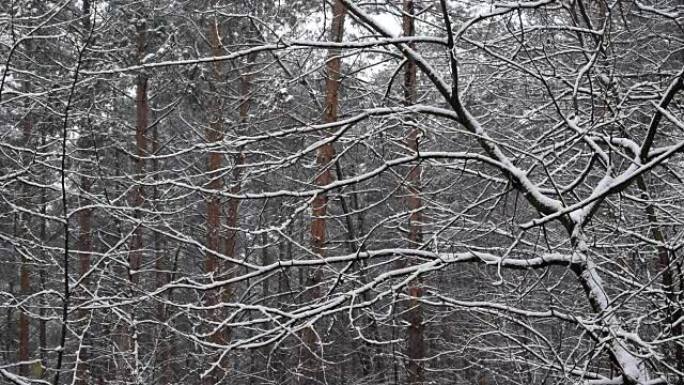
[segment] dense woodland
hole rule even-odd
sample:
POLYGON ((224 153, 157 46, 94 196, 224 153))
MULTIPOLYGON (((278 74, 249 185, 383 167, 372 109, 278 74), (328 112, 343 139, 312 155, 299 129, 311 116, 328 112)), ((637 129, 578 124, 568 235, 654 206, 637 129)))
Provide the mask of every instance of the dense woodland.
POLYGON ((684 6, 677 0, 0 0, 0 384, 74 384, 207 385, 216 384, 368 385, 373 384, 546 384, 627 385, 684 384, 684 6))

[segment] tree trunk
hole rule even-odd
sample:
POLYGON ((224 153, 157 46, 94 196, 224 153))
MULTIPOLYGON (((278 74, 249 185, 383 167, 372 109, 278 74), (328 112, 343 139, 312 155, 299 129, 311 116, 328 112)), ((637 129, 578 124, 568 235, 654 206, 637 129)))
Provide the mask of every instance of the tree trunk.
MULTIPOLYGON (((28 314, 24 311, 20 311, 19 318, 19 341, 18 358, 20 362, 25 362, 29 360, 30 356, 30 323, 28 314)), ((30 296, 31 286, 29 262, 22 254, 20 270, 20 292, 22 297, 30 296)), ((27 114, 23 123, 23 143, 27 148, 30 147, 31 137, 33 129, 33 117, 30 111, 27 114)), ((15 227, 15 237, 19 236, 17 230, 22 231, 24 227, 31 226, 24 221, 30 221, 30 217, 25 220, 20 213, 16 220, 15 227)), ((21 199, 27 199, 30 204, 30 201, 27 196, 31 194, 28 186, 21 186, 20 191, 21 199)), ((30 375, 30 366, 26 364, 19 365, 19 374, 25 376, 30 375)), ((28 82, 24 85, 27 91, 30 89, 28 82)), ((29 50, 31 45, 33 44, 29 44, 29 50)))
MULTIPOLYGON (((218 195, 213 195, 208 198, 207 209, 207 248, 216 253, 220 252, 220 199, 218 195)), ((210 119, 209 126, 206 133, 208 143, 219 143, 223 138, 223 112, 222 103, 217 94, 212 97, 212 109, 210 112, 210 119)), ((212 151, 208 154, 207 165, 208 174, 211 179, 208 185, 209 190, 217 191, 221 188, 222 182, 217 171, 221 168, 221 162, 222 154, 218 151, 212 151)), ((213 56, 221 56, 223 53, 219 39, 218 24, 215 22, 210 24, 208 34, 213 56)), ((207 273, 214 274, 218 273, 219 259, 212 253, 208 253, 206 257, 205 268, 207 273)), ((217 83, 222 79, 219 62, 213 63, 213 71, 214 79, 217 83)))
MULTIPOLYGON (((77 249, 79 252, 79 273, 80 277, 84 277, 90 269, 91 263, 91 255, 93 250, 92 235, 92 209, 80 210, 78 217, 79 231, 77 249)), ((86 349, 83 350, 79 356, 83 361, 77 363, 76 382, 79 385, 87 385, 88 367, 87 361, 88 357, 86 349)), ((91 175, 92 169, 87 162, 87 165, 82 173, 80 184, 81 194, 86 195, 90 194, 93 181, 91 175)), ((83 31, 84 37, 88 35, 91 29, 90 16, 90 0, 84 0, 82 4, 83 22, 83 31)), ((90 154, 88 141, 85 134, 81 133, 79 145, 83 150, 85 154, 85 158, 88 159, 90 154)), ((91 94, 86 97, 87 108, 95 101, 91 94)), ((79 314, 79 318, 86 318, 86 310, 80 310, 79 314)), ((87 288, 87 281, 85 278, 81 283, 83 287, 87 288)))
MULTIPOLYGON (((239 125, 238 130, 243 131, 245 130, 249 120, 249 112, 251 107, 252 77, 250 64, 255 60, 255 53, 247 56, 247 63, 245 73, 240 74, 239 125)), ((238 231, 236 229, 238 224, 240 199, 229 198, 226 222, 227 232, 225 239, 225 254, 230 257, 236 257, 235 252, 238 231)), ((241 149, 234 155, 234 166, 232 175, 233 183, 229 190, 230 194, 238 194, 241 190, 241 181, 242 167, 245 162, 245 155, 241 149)), ((229 287, 225 287, 224 298, 228 299, 232 297, 232 289, 229 287)))
MULTIPOLYGON (((338 102, 340 82, 341 59, 339 49, 330 48, 328 52, 326 67, 325 95, 323 119, 324 123, 336 122, 338 118, 338 102)), ((318 337, 312 326, 303 331, 302 338, 304 345, 300 350, 300 366, 302 370, 299 381, 303 385, 321 384, 325 382, 323 370, 316 355, 319 345, 318 337)), ((312 205, 312 218, 310 230, 312 252, 321 256, 325 256, 326 236, 326 219, 328 198, 326 193, 320 193, 314 199, 312 205)), ((316 162, 318 173, 314 180, 315 186, 322 186, 330 184, 333 179, 331 162, 335 154, 334 146, 330 143, 326 143, 318 149, 316 162)), ((333 18, 330 33, 330 40, 334 42, 342 42, 346 6, 338 0, 333 4, 333 18)), ((322 271, 318 268, 314 268, 309 274, 306 280, 306 298, 309 302, 317 300, 322 294, 320 286, 322 279, 322 271)))
MULTIPOLYGON (((19 341, 18 358, 20 362, 24 362, 28 361, 30 356, 29 347, 30 342, 29 337, 30 328, 29 317, 25 311, 21 311, 19 321, 19 341)), ((20 292, 22 297, 29 296, 31 288, 28 261, 23 257, 20 270, 20 292)), ((30 372, 30 366, 27 364, 23 364, 19 366, 19 374, 23 376, 28 376, 30 372)))
MULTIPOLYGON (((136 167, 136 179, 142 179, 145 171, 145 161, 143 157, 147 154, 146 131, 148 124, 149 116, 148 93, 148 79, 146 74, 142 72, 136 76, 136 131, 135 136, 137 152, 136 167)), ((143 235, 142 226, 138 225, 133 235, 131 246, 130 260, 131 280, 134 284, 139 282, 139 272, 142 262, 143 235)), ((144 186, 141 182, 134 190, 133 204, 136 209, 135 214, 135 218, 138 222, 142 217, 140 209, 143 205, 145 196, 144 186)), ((146 51, 146 26, 142 25, 138 30, 137 35, 137 53, 139 61, 142 61, 146 51)))
MULTIPOLYGON (((79 276, 84 277, 90 269, 90 258, 93 250, 92 241, 92 209, 88 209, 79 211, 79 232, 77 249, 80 253, 79 260, 79 276)), ((83 360, 77 364, 77 385, 83 385, 87 384, 88 369, 87 358, 88 360, 87 351, 84 349, 80 355, 83 360)), ((81 178, 81 188, 83 194, 88 194, 92 185, 90 178, 84 174, 81 178)), ((83 309, 79 311, 79 318, 83 318, 87 316, 87 312, 83 309)), ((82 286, 87 288, 87 281, 85 278, 81 283, 82 286)))
MULTIPOLYGON (((207 200, 207 245, 208 251, 205 257, 205 270, 214 280, 221 272, 220 260, 216 254, 220 253, 221 233, 221 204, 219 195, 213 194, 207 200)), ((216 94, 211 96, 211 109, 209 113, 209 124, 206 134, 208 142, 217 145, 223 140, 223 103, 217 91, 216 94)), ((223 154, 215 149, 208 154, 207 163, 207 169, 210 180, 207 188, 213 191, 219 191, 222 186, 220 171, 223 154)), ((220 39, 218 22, 214 20, 209 24, 208 35, 212 55, 221 56, 224 52, 220 39)), ((218 88, 217 84, 223 80, 220 62, 213 62, 213 72, 214 84, 212 88, 215 92, 218 88)), ((207 293, 206 306, 214 306, 218 304, 220 296, 220 288, 207 293)), ((220 344, 225 343, 227 339, 223 330, 217 330, 212 337, 212 342, 220 344)), ((221 313, 218 309, 208 311, 212 321, 220 321, 221 313)), ((210 384, 219 381, 221 375, 210 375, 206 377, 205 383, 210 384)))
MULTIPOLYGON (((143 254, 143 230, 141 222, 142 218, 142 209, 145 199, 145 191, 142 182, 145 170, 145 158, 147 150, 146 130, 148 126, 149 116, 148 91, 148 77, 143 71, 136 75, 135 90, 136 94, 135 101, 135 112, 136 116, 135 135, 136 150, 135 169, 135 179, 139 182, 132 190, 132 203, 134 210, 135 226, 129 248, 129 280, 132 285, 140 284, 140 270, 142 266, 143 254)), ((134 326, 130 328, 122 327, 122 344, 121 349, 123 353, 130 353, 136 356, 133 370, 138 376, 139 335, 138 329, 134 326)), ((145 55, 147 42, 146 31, 147 27, 145 21, 137 27, 136 44, 138 63, 142 62, 145 55)), ((138 380, 126 371, 127 365, 122 363, 121 370, 121 380, 137 382, 138 380)), ((135 311, 131 310, 130 318, 135 318, 135 311)))
MULTIPOLYGON (((166 385, 171 383, 172 379, 172 375, 170 362, 171 358, 171 347, 170 336, 162 326, 158 332, 159 347, 156 353, 159 373, 159 384, 166 385)), ((153 240, 155 255, 156 287, 159 288, 165 285, 170 281, 168 272, 169 268, 169 264, 166 260, 167 256, 165 243, 160 234, 156 231, 153 235, 153 240)), ((154 158, 152 162, 153 173, 155 182, 152 192, 152 199, 155 210, 157 210, 159 203, 159 190, 157 186, 160 168, 158 158, 154 158)), ((152 129, 152 146, 151 153, 156 156, 159 155, 160 147, 160 142, 158 128, 156 123, 152 129)), ((162 324, 166 322, 168 317, 165 303, 161 300, 157 305, 157 319, 162 324)))
MULTIPOLYGON (((661 243, 657 248, 657 268, 662 271, 662 287, 668 302, 667 307, 667 322, 671 327, 670 333, 672 337, 683 336, 682 322, 676 322, 682 317, 682 309, 678 306, 679 299, 676 293, 675 274, 673 274, 674 268, 668 248, 664 246, 667 242, 662 229, 658 222, 658 217, 653 203, 648 203, 645 209, 650 227, 651 236, 657 241, 661 243)), ((672 349, 669 353, 673 362, 675 362, 677 370, 684 372, 684 349, 680 343, 675 340, 672 349)), ((642 190, 642 197, 647 202, 653 202, 649 189, 642 176, 636 179, 637 186, 642 190)), ((680 375, 679 384, 684 383, 684 379, 680 375)))
MULTIPOLYGON (((41 303, 39 329, 39 348, 41 363, 43 368, 47 367, 48 363, 47 358, 47 322, 45 321, 46 311, 49 302, 44 298, 41 303)), ((41 195, 41 213, 43 217, 41 220, 40 235, 41 242, 46 242, 47 238, 47 221, 46 219, 48 202, 47 197, 46 190, 42 188, 41 195)), ((41 290, 46 290, 47 280, 47 272, 45 267, 40 269, 40 284, 41 290)), ((46 136, 44 132, 41 136, 41 146, 44 146, 46 142, 46 136)), ((44 245, 41 251, 41 260, 45 260, 46 256, 44 245)))
MULTIPOLYGON (((420 300, 422 293, 422 283, 420 279, 415 279, 408 284, 408 293, 410 297, 409 306, 405 317, 409 323, 407 335, 406 354, 408 360, 406 368, 408 384, 413 385, 419 385, 424 383, 424 369, 422 361, 425 353, 425 346, 423 332, 423 318, 420 300)), ((422 242, 421 181, 421 167, 419 161, 410 170, 406 180, 408 193, 407 198, 407 205, 410 212, 408 229, 409 233, 408 239, 410 247, 420 247, 422 242)), ((409 58, 406 64, 404 76, 404 104, 409 107, 417 102, 417 67, 415 61, 409 58)), ((413 0, 404 0, 403 7, 403 33, 405 37, 415 36, 415 5, 413 0)), ((418 153, 419 139, 419 130, 413 123, 409 129, 405 144, 413 153, 418 153)), ((415 44, 409 44, 413 50, 415 44)))

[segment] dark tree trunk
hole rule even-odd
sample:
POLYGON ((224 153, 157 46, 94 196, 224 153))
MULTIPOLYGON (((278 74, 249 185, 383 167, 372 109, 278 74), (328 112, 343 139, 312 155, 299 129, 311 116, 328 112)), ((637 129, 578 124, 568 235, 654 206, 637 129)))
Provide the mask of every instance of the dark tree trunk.
MULTIPOLYGON (((30 357, 30 323, 28 314, 24 311, 20 311, 19 317, 18 332, 19 339, 18 356, 19 361, 24 362, 28 361, 30 357)), ((31 283, 29 262, 22 254, 20 270, 20 292, 22 297, 30 296, 31 288, 31 283)), ((30 146, 33 127, 33 115, 29 110, 23 123, 23 142, 26 147, 30 146)), ((29 224, 25 222, 30 220, 30 217, 25 219, 21 214, 16 218, 15 227, 15 237, 20 236, 17 231, 29 226, 29 224)), ((19 365, 19 374, 25 376, 30 375, 30 366, 26 364, 19 365)), ((20 194, 22 199, 26 199, 30 203, 28 196, 31 193, 28 186, 22 186, 20 194)), ((25 85, 27 90, 30 88, 28 83, 25 85)))
MULTIPOLYGON (((658 269, 662 271, 662 282, 663 290, 668 301, 667 312, 667 322, 671 327, 670 333, 672 337, 682 336, 683 331, 682 322, 676 322, 682 317, 682 309, 678 306, 680 302, 677 293, 675 278, 677 276, 675 268, 672 263, 672 259, 668 248, 664 246, 667 242, 665 235, 658 221, 658 216, 653 204, 648 203, 645 208, 646 213, 650 227, 650 232, 652 237, 662 245, 657 247, 657 259, 656 264, 658 269)), ((675 341, 669 353, 673 362, 677 363, 676 367, 680 371, 684 371, 684 349, 681 343, 675 341)), ((642 176, 636 179, 638 188, 642 190, 642 196, 646 202, 652 202, 653 200, 649 192, 649 188, 642 176)), ((680 377, 678 383, 684 383, 684 379, 680 377)))
MULTIPOLYGON (((416 279, 409 282, 408 292, 410 299, 406 317, 409 324, 407 335, 406 353, 408 360, 406 368, 409 385, 419 385, 424 383, 424 369, 422 360, 425 354, 425 346, 423 332, 423 318, 420 300, 422 293, 422 283, 420 279, 416 279)), ((410 247, 420 247, 422 242, 421 181, 421 175, 422 169, 419 162, 410 169, 406 180, 408 193, 407 198, 407 205, 410 212, 409 216, 408 237, 410 247)), ((408 59, 405 69, 404 78, 404 102, 407 107, 416 103, 417 97, 417 67, 414 60, 408 59)), ((415 36, 415 5, 413 0, 404 0, 403 7, 403 32, 406 37, 415 36)), ((418 153, 420 129, 411 124, 406 140, 407 147, 414 153, 418 153)))
MULTIPOLYGON (((137 152, 136 166, 135 169, 137 179, 142 179, 145 171, 145 160, 144 158, 147 154, 147 145, 146 130, 148 126, 149 118, 148 91, 148 79, 146 74, 142 72, 136 76, 136 127, 135 137, 137 152)), ((139 271, 142 265, 143 251, 143 235, 142 226, 138 226, 135 230, 132 238, 130 258, 131 280, 134 284, 139 282, 139 271)), ((139 183, 134 190, 133 204, 136 209, 135 214, 135 218, 139 221, 143 214, 138 209, 143 206, 145 198, 145 193, 143 184, 139 183)), ((137 54, 140 61, 143 59, 146 51, 146 36, 145 25, 138 28, 137 39, 137 54)))

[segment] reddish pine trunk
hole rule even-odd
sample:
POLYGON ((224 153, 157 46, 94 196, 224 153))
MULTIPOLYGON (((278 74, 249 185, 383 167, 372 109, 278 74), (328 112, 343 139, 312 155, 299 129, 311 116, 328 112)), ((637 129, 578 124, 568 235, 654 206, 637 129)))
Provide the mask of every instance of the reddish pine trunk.
MULTIPOLYGON (((240 130, 244 130, 249 121, 249 113, 251 106, 252 77, 250 64, 255 60, 256 55, 248 55, 247 60, 246 72, 240 76, 240 94, 239 117, 240 130)), ((228 202, 228 209, 226 223, 228 229, 225 240, 225 254, 230 257, 235 257, 235 250, 237 238, 237 233, 236 228, 238 224, 239 210, 239 199, 230 198, 228 202)), ((234 155, 233 184, 229 190, 230 194, 238 194, 241 190, 241 182, 240 182, 242 167, 245 161, 245 154, 241 151, 234 155)), ((232 290, 226 287, 226 297, 230 298, 232 295, 232 290)))
MULTIPOLYGON (((325 83, 325 109, 323 119, 324 123, 331 123, 338 120, 338 98, 340 83, 341 58, 339 50, 329 49, 326 69, 327 77, 325 83)), ((316 196, 312 205, 311 239, 313 252, 320 255, 325 255, 326 233, 327 194, 323 193, 316 196)), ((333 181, 331 161, 336 153, 331 143, 327 143, 318 149, 316 162, 319 172, 314 181, 317 186, 323 186, 329 184, 333 181)), ((333 10, 333 20, 331 28, 331 40, 335 42, 341 42, 342 38, 346 8, 340 1, 336 1, 333 10)))
MULTIPOLYGON (((148 90, 148 79, 145 73, 139 73, 136 78, 135 88, 136 92, 135 105, 136 122, 135 129, 136 154, 135 165, 135 179, 141 182, 132 190, 132 204, 135 210, 134 215, 136 222, 140 221, 143 213, 139 210, 144 205, 145 193, 142 182, 145 170, 145 161, 143 157, 147 155, 146 131, 149 119, 148 90)), ((133 233, 129 249, 129 280, 134 286, 140 282, 140 272, 143 256, 143 236, 142 225, 135 223, 136 228, 133 233)), ((123 327, 120 331, 122 333, 121 340, 121 352, 133 352, 137 343, 137 330, 123 327)), ((138 26, 136 39, 138 60, 141 61, 145 54, 146 46, 146 25, 138 26)), ((134 380, 124 364, 121 368, 121 379, 127 381, 134 380)))
MULTIPOLYGON (((207 248, 216 253, 220 252, 220 198, 216 194, 209 197, 207 205, 207 248)), ((222 121, 223 117, 222 104, 217 95, 213 95, 209 126, 206 133, 208 143, 217 143, 221 141, 223 137, 223 128, 222 121)), ((209 189, 217 191, 221 188, 222 184, 218 171, 221 166, 222 154, 217 151, 213 151, 208 154, 207 165, 208 174, 211 179, 208 185, 209 189)), ((219 40, 218 25, 212 22, 209 29, 209 39, 211 46, 213 56, 220 56, 223 52, 219 40)), ((207 273, 218 273, 219 263, 219 259, 212 253, 208 253, 206 257, 205 268, 207 273)), ((218 82, 221 78, 219 63, 215 62, 213 66, 214 79, 218 82)), ((213 302, 217 299, 213 297, 213 302)))
MULTIPOLYGON (((221 204, 219 195, 214 194, 207 198, 207 245, 208 251, 205 257, 205 271, 215 278, 221 271, 220 259, 215 255, 221 251, 221 204)), ((212 95, 209 127, 206 132, 207 142, 218 144, 223 138, 223 110, 222 102, 217 91, 216 95, 212 95)), ((213 191, 219 191, 223 185, 219 171, 222 161, 223 154, 218 151, 213 151, 208 154, 207 163, 207 170, 210 180, 207 188, 213 191)), ((222 48, 219 33, 218 24, 215 19, 209 26, 208 37, 213 56, 221 56, 224 52, 222 48)), ((218 304, 220 296, 220 288, 207 293, 206 306, 214 306, 218 304)), ((213 62, 213 74, 214 80, 217 84, 223 79, 220 62, 213 62)), ((212 337, 212 342, 221 344, 227 342, 225 330, 218 330, 212 337)), ((216 383, 222 378, 220 374, 206 376, 205 383, 210 384, 216 383)), ((218 310, 210 310, 210 317, 215 321, 219 321, 222 313, 218 310)), ((217 90, 219 86, 212 87, 217 90)))
MULTIPOLYGON (((219 258, 214 254, 220 252, 221 203, 219 195, 212 195, 208 198, 207 207, 207 247, 210 251, 205 256, 205 271, 210 274, 217 275, 220 271, 219 258)), ((209 126, 206 133, 208 143, 218 143, 223 139, 222 110, 222 103, 216 94, 212 101, 209 126)), ((218 171, 221 167, 222 155, 219 151, 213 151, 208 154, 207 163, 208 175, 211 179, 208 185, 209 190, 218 191, 222 186, 222 182, 218 171)), ((215 22, 210 25, 208 33, 213 56, 220 56, 223 52, 220 44, 218 26, 215 22)), ((207 305, 212 306, 218 304, 218 292, 208 293, 207 305)), ((220 81, 222 77, 219 62, 214 62, 213 71, 215 81, 220 81)), ((216 333, 215 342, 223 342, 221 333, 216 333)))
MULTIPOLYGON (((338 99, 339 95, 341 62, 339 49, 329 49, 326 66, 325 93, 323 123, 331 123, 338 120, 338 99)), ((324 383, 324 374, 318 359, 313 352, 319 351, 319 342, 316 334, 312 327, 303 330, 302 339, 305 345, 300 351, 300 363, 303 372, 300 378, 300 385, 310 385, 324 383)), ((326 236, 326 219, 328 200, 327 193, 321 193, 316 196, 312 204, 311 241, 311 248, 313 252, 321 256, 325 256, 326 236)), ((327 143, 318 149, 316 162, 318 173, 314 181, 315 185, 322 186, 330 184, 333 180, 331 165, 335 152, 332 143, 327 143)), ((330 40, 337 43, 342 41, 346 8, 342 2, 338 0, 333 4, 333 18, 330 33, 330 40)), ((322 280, 321 270, 315 268, 306 279, 307 300, 313 301, 321 297, 320 284, 322 280)))

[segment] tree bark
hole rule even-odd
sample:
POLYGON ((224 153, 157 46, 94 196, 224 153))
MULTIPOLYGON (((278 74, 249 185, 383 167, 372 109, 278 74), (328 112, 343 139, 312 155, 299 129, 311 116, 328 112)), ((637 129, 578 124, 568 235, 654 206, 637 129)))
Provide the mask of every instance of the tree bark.
MULTIPOLYGON (((252 78, 250 62, 251 64, 255 59, 255 54, 247 55, 247 64, 244 73, 240 74, 239 119, 239 126, 238 130, 244 131, 249 121, 249 114, 251 106, 252 78)), ((229 198, 226 222, 227 231, 224 244, 225 246, 225 254, 230 257, 236 257, 237 228, 239 216, 239 199, 229 198)), ((245 162, 245 154, 240 148, 234 156, 234 165, 232 175, 233 183, 229 190, 230 194, 238 194, 241 190, 241 183, 242 167, 245 162)), ((227 287, 224 295, 228 298, 232 297, 232 289, 227 287)))
MULTIPOLYGON (((207 199, 207 245, 208 251, 205 257, 205 271, 210 275, 212 280, 217 278, 222 269, 220 258, 216 255, 221 252, 221 206, 220 197, 216 194, 212 194, 207 199)), ((211 96, 209 117, 210 121, 206 133, 207 141, 217 146, 223 139, 224 134, 223 119, 223 101, 218 92, 218 84, 223 81, 222 65, 219 61, 212 64, 213 84, 211 88, 216 93, 211 96)), ((223 185, 220 172, 223 154, 216 149, 208 153, 207 164, 207 169, 210 180, 208 186, 211 191, 219 191, 223 185)), ((218 21, 214 19, 210 23, 208 30, 208 38, 212 55, 221 57, 224 53, 220 38, 218 21)), ((216 289, 207 293, 206 306, 217 306, 223 289, 216 289)), ((216 330, 211 339, 213 343, 224 344, 230 339, 225 330, 216 330)), ((219 321, 223 313, 218 309, 211 309, 209 313, 212 321, 219 321)), ((210 374, 205 379, 205 383, 210 384, 220 381, 221 374, 210 374)))
MULTIPOLYGON (((19 342, 18 357, 20 362, 25 362, 29 360, 30 354, 29 347, 30 341, 29 337, 30 327, 29 317, 25 311, 20 311, 19 326, 19 342)), ((22 296, 29 296, 31 288, 30 277, 30 271, 28 265, 28 261, 23 257, 20 270, 20 292, 22 296)), ((28 376, 30 372, 30 366, 27 364, 23 364, 19 366, 19 375, 28 376)))
MULTIPOLYGON (((424 369, 422 360, 425 354, 425 346, 423 332, 423 318, 420 300, 422 293, 422 281, 418 278, 410 282, 408 286, 408 293, 410 297, 406 318, 409 324, 407 334, 406 355, 408 359, 406 368, 408 384, 413 385, 424 384, 424 369)), ((422 242, 421 181, 422 166, 418 163, 410 169, 406 180, 408 193, 407 198, 407 205, 410 212, 409 216, 408 237, 410 247, 420 247, 422 242)), ((417 98, 417 67, 415 61, 410 58, 406 62, 404 77, 404 104, 408 106, 415 105, 417 98)), ((415 35, 415 4, 413 0, 404 0, 402 21, 404 37, 410 37, 415 35)), ((405 145, 414 153, 418 153, 419 147, 419 129, 411 123, 405 145)), ((409 43, 411 50, 415 48, 413 43, 409 43)))
MULTIPOLYGON (((84 277, 89 271, 91 264, 91 255, 93 250, 92 233, 92 221, 93 209, 85 209, 80 211, 78 215, 79 229, 77 248, 79 252, 79 273, 80 277, 84 277)), ((83 359, 77 363, 76 378, 77 385, 86 385, 88 382, 87 376, 88 376, 87 350, 84 348, 79 357, 83 359)), ((93 182, 91 175, 92 169, 87 162, 87 165, 82 173, 80 184, 81 194, 85 196, 90 194, 93 182)), ((87 38, 92 27, 90 20, 90 0, 84 0, 82 4, 83 22, 83 35, 87 38)), ((85 158, 89 158, 90 151, 88 150, 89 144, 84 132, 80 136, 79 145, 83 150, 85 154, 85 158)), ((91 94, 85 97, 86 103, 91 104, 95 101, 91 94)), ((79 315, 80 318, 86 318, 86 310, 80 310, 79 315)), ((81 285, 87 288, 87 279, 82 279, 81 285)), ((84 107, 88 110, 89 104, 84 107)))
MULTIPOLYGON (((670 255, 670 251, 664 246, 666 242, 665 234, 658 222, 658 217, 653 203, 648 203, 645 208, 646 213, 650 227, 650 232, 652 237, 661 244, 657 249, 657 258, 656 262, 658 269, 662 271, 662 287, 668 302, 667 307, 667 322, 671 327, 670 333, 672 337, 683 336, 682 322, 676 322, 682 317, 682 308, 678 307, 679 299, 676 293, 675 274, 673 274, 674 269, 670 255)), ((676 362, 677 370, 684 372, 684 349, 681 344, 675 341, 670 352, 672 362, 676 362)), ((641 194, 645 201, 649 202, 653 201, 647 185, 642 176, 639 176, 636 181, 637 185, 642 192, 641 194)), ((678 383, 684 383, 684 378, 679 377, 678 383)))
MULTIPOLYGON (((219 259, 215 254, 220 252, 220 229, 221 215, 220 199, 218 195, 213 194, 207 198, 207 248, 211 251, 206 254, 205 261, 205 270, 208 274, 215 275, 219 273, 219 259)), ((209 125, 206 131, 207 140, 209 143, 218 144, 223 138, 223 112, 222 103, 218 95, 214 95, 211 108, 209 125)), ((207 163, 208 176, 211 178, 207 188, 213 191, 218 191, 222 185, 222 181, 218 172, 221 166, 222 154, 218 151, 213 150, 208 154, 207 163)), ((208 35, 211 46, 212 53, 215 57, 222 55, 223 51, 221 47, 217 22, 212 22, 209 27, 208 35)), ((219 62, 213 63, 213 75, 216 82, 220 81, 222 78, 219 62)), ((216 305, 218 298, 216 293, 209 293, 208 305, 216 305)))
MULTIPOLYGON (((19 362, 25 362, 29 360, 30 356, 30 324, 29 317, 26 311, 20 311, 18 329, 19 343, 18 356, 19 362)), ((29 262, 22 254, 20 270, 20 292, 22 297, 29 296, 31 289, 31 283, 29 262)), ((30 110, 26 115, 23 125, 23 143, 26 147, 30 147, 31 137, 33 130, 33 115, 30 110)), ((15 236, 18 236, 16 229, 21 229, 30 225, 24 221, 29 221, 30 218, 25 219, 20 213, 16 220, 15 226, 15 236)), ((19 365, 19 374, 25 376, 30 375, 30 366, 26 364, 19 365)), ((21 186, 20 191, 21 199, 26 199, 31 193, 28 186, 21 186)), ((25 85, 27 91, 31 88, 27 82, 25 85)), ((28 44, 30 50, 33 44, 28 44)))
MULTIPOLYGON (((145 161, 144 157, 147 153, 147 147, 146 130, 148 126, 149 116, 148 93, 148 77, 143 71, 136 76, 136 127, 135 138, 137 151, 136 168, 136 179, 142 179, 145 171, 145 161)), ((132 239, 130 258, 131 281, 134 283, 139 283, 139 271, 142 263, 143 233, 141 225, 135 224, 138 226, 134 232, 132 239)), ((133 204, 135 208, 135 219, 140 222, 142 215, 139 209, 143 206, 145 198, 145 193, 143 184, 139 183, 134 192, 133 204)), ((137 53, 139 61, 143 60, 146 50, 146 27, 143 25, 138 27, 137 38, 137 53)))
MULTIPOLYGON (((135 173, 134 178, 138 183, 132 190, 132 203, 134 210, 135 226, 129 247, 129 281, 134 286, 139 284, 141 279, 140 275, 143 259, 143 243, 142 208, 145 201, 145 191, 142 181, 145 171, 145 157, 147 153, 147 145, 146 130, 148 126, 149 118, 148 89, 148 75, 142 71, 136 75, 135 88, 135 113, 136 117, 135 132, 136 155, 135 162, 135 173)), ((140 336, 137 328, 134 326, 130 328, 122 327, 122 352, 139 355, 139 340, 140 336)), ((143 22, 136 26, 136 50, 138 62, 141 63, 146 53, 147 39, 146 32, 147 24, 143 22)), ((121 370, 121 379, 125 381, 137 381, 132 374, 126 371, 127 365, 122 363, 121 370)), ((138 357, 134 357, 134 371, 137 375, 138 357)), ((135 319, 135 313, 131 311, 130 317, 135 319)))
MULTIPOLYGON (((300 366, 302 370, 299 379, 300 384, 305 385, 321 384, 325 382, 325 376, 316 353, 319 349, 319 341, 315 330, 311 326, 303 330, 302 337, 304 345, 300 350, 300 366)), ((325 96, 324 102, 323 123, 329 123, 336 122, 338 118, 338 102, 341 79, 341 63, 340 50, 331 48, 328 52, 326 67, 325 96)), ((327 194, 323 192, 316 195, 312 203, 312 218, 310 230, 312 252, 321 256, 326 255, 326 219, 328 200, 327 194)), ((316 186, 324 186, 330 184, 333 179, 331 162, 336 154, 332 143, 327 143, 318 148, 316 163, 318 173, 313 181, 316 186)), ((329 36, 332 42, 342 42, 346 7, 341 1, 337 0, 333 6, 333 17, 329 36)), ((319 267, 311 271, 306 279, 306 300, 310 302, 314 301, 321 297, 322 292, 320 286, 322 279, 322 272, 319 267)))

